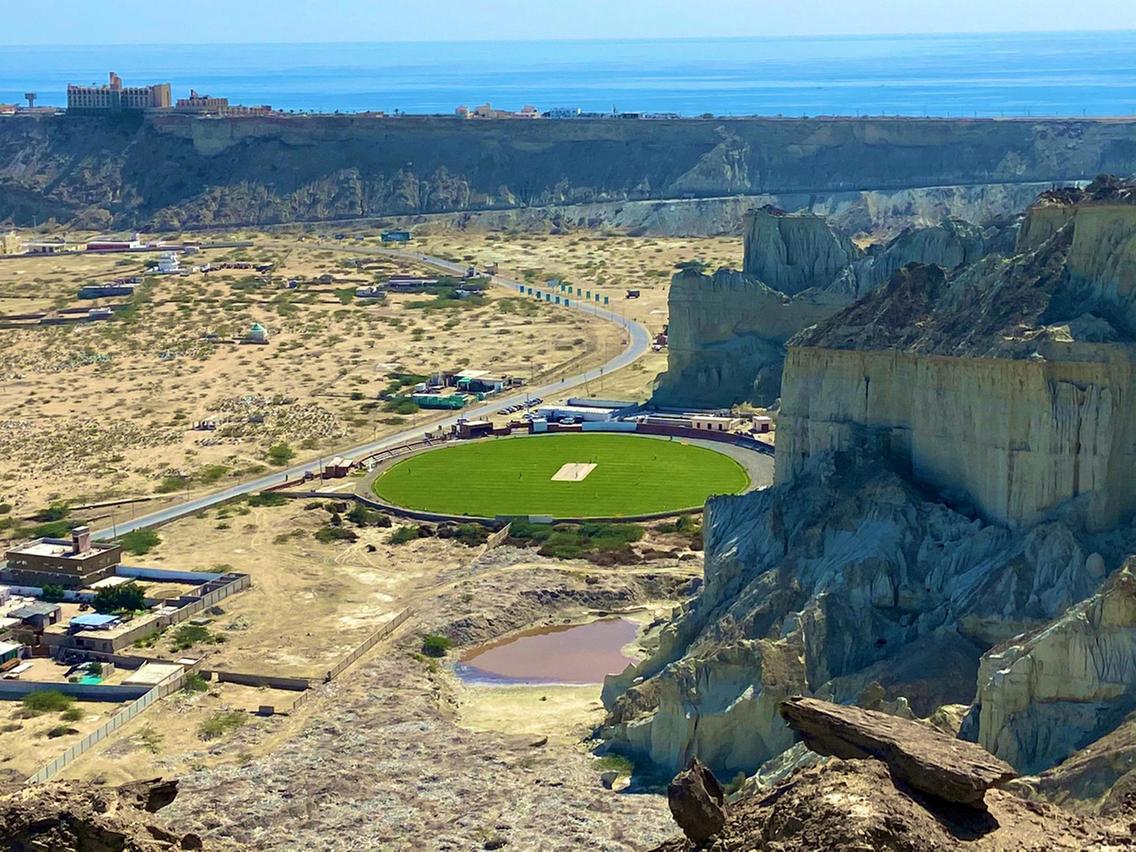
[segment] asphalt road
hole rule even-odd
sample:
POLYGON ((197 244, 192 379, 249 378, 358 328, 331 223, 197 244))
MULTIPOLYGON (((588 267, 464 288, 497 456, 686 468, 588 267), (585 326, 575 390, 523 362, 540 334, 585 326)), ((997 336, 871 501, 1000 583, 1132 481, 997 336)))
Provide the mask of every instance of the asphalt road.
MULTIPOLYGON (((336 455, 354 458, 367 455, 423 437, 426 433, 448 428, 460 418, 479 419, 493 414, 501 408, 524 402, 531 397, 544 398, 591 382, 631 364, 649 349, 651 337, 646 327, 599 306, 581 304, 572 299, 571 306, 565 309, 585 312, 625 328, 628 333, 628 342, 624 350, 601 366, 559 381, 538 386, 525 386, 524 392, 498 397, 478 407, 463 409, 460 413, 440 421, 435 420, 371 442, 326 453, 321 457, 326 460, 336 455)), ((319 471, 319 460, 309 459, 304 462, 135 518, 95 532, 94 538, 107 539, 137 529, 163 524, 244 495, 257 492, 288 479, 299 479, 309 470, 319 471)), ((336 246, 360 254, 380 254, 423 262, 449 274, 463 276, 467 266, 414 252, 336 246)), ((493 276, 493 283, 516 293, 520 283, 501 276, 493 276)))

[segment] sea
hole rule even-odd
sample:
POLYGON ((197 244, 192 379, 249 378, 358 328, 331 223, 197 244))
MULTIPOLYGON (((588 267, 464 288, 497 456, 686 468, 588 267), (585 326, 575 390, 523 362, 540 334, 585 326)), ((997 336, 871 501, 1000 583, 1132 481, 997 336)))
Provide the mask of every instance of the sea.
POLYGON ((1003 34, 650 40, 417 43, 146 45, 47 47, 0 46, 0 103, 21 102, 25 92, 37 92, 39 106, 65 105, 67 83, 102 83, 112 69, 128 83, 171 82, 175 99, 195 90, 246 105, 266 104, 285 111, 348 112, 369 111, 452 114, 457 106, 491 102, 495 107, 514 110, 530 103, 538 108, 720 116, 885 115, 966 117, 1079 116, 1127 116, 1136 114, 1136 31, 1003 34))

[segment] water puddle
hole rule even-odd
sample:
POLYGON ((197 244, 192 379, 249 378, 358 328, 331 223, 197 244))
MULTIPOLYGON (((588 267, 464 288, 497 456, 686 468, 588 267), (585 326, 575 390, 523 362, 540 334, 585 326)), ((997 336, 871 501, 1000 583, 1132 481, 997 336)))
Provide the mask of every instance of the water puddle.
POLYGON ((605 675, 619 673, 636 660, 626 655, 622 649, 635 639, 639 628, 636 622, 624 619, 609 619, 582 625, 535 629, 501 642, 483 646, 466 654, 455 668, 460 678, 467 683, 484 684, 590 684, 602 682, 605 675))

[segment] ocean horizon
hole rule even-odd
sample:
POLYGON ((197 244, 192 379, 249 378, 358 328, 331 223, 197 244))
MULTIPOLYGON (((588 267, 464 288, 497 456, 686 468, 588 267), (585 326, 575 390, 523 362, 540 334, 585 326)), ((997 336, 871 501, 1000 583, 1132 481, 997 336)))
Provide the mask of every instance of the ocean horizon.
POLYGON ((193 90, 248 105, 268 104, 284 111, 348 112, 375 111, 452 115, 457 106, 491 102, 498 108, 575 108, 595 112, 621 111, 725 116, 882 115, 963 117, 1090 116, 1111 117, 1136 115, 1136 31, 1100 31, 898 36, 846 36, 644 40, 69 46, 0 46, 0 103, 21 103, 25 92, 37 92, 39 106, 65 106, 67 84, 105 83, 108 70, 120 73, 127 85, 170 82, 176 99, 193 90))

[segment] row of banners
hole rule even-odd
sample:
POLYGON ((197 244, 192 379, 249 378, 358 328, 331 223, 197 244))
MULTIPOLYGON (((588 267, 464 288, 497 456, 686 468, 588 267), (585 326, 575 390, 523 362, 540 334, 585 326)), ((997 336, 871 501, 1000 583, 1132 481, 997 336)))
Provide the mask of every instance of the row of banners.
POLYGON ((574 288, 576 299, 591 303, 609 305, 609 297, 596 292, 593 297, 592 291, 577 287, 575 288, 567 284, 558 284, 557 286, 561 293, 569 294, 565 296, 543 291, 524 285, 518 285, 518 291, 523 295, 533 296, 537 299, 556 304, 562 304, 570 307, 570 297, 574 288))

